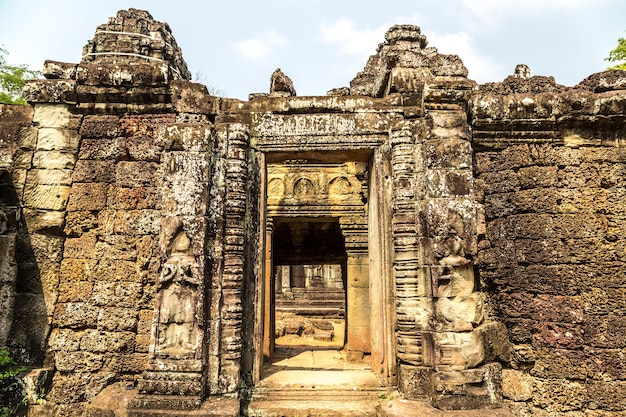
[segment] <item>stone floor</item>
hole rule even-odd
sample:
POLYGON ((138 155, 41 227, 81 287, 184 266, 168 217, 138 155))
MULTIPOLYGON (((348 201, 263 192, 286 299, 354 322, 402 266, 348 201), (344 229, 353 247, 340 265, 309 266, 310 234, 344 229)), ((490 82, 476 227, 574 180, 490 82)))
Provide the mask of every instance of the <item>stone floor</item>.
POLYGON ((263 417, 305 417, 456 417, 512 417, 511 413, 506 409, 443 411, 435 409, 426 401, 408 401, 401 399, 393 388, 382 387, 366 362, 356 363, 347 362, 342 350, 311 346, 280 346, 276 348, 274 360, 264 366, 264 379, 257 385, 252 400, 244 412, 246 416, 263 417))
POLYGON ((343 351, 326 347, 304 346, 278 346, 273 361, 264 367, 264 378, 257 386, 252 400, 248 407, 247 415, 269 417, 280 416, 376 416, 377 403, 388 394, 376 378, 367 362, 351 363, 347 362, 343 351))

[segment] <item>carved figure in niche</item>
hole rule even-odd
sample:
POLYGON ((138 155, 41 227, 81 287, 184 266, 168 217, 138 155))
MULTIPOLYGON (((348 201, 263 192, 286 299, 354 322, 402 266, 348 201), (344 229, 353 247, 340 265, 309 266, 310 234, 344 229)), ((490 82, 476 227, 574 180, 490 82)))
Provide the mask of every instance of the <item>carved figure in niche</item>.
POLYGON ((270 196, 281 197, 284 195, 284 191, 285 187, 283 182, 281 179, 277 178, 272 178, 268 183, 268 195, 270 196))
POLYGON ((307 178, 301 178, 296 181, 294 188, 294 195, 299 196, 310 195, 314 193, 314 186, 312 181, 307 178))
POLYGON ((474 278, 471 261, 464 256, 463 241, 459 236, 455 235, 450 243, 450 254, 439 261, 439 264, 445 267, 445 273, 440 276, 438 280, 438 297, 451 297, 469 295, 474 291, 474 278))
POLYGON ((199 330, 197 326, 197 320, 200 280, 198 276, 196 260, 190 253, 191 242, 187 235, 184 231, 180 231, 172 241, 169 257, 165 263, 157 282, 157 289, 159 293, 159 305, 156 341, 158 352, 162 354, 180 354, 193 352, 197 349, 199 330))
POLYGON ((344 177, 337 177, 330 182, 329 187, 329 195, 346 195, 352 193, 352 187, 349 181, 344 177))

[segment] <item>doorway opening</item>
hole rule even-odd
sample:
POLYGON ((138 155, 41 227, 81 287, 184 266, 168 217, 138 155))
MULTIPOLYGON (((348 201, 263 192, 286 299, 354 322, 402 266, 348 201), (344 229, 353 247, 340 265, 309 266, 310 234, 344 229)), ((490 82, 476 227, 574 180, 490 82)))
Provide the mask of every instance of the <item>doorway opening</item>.
POLYGON ((345 340, 346 306, 345 275, 346 255, 344 239, 337 219, 297 219, 274 219, 273 253, 274 274, 273 279, 274 301, 274 327, 275 345, 277 349, 298 348, 316 348, 343 349, 345 340))
POLYGON ((300 379, 306 376, 331 387, 344 382, 351 386, 393 384, 395 373, 393 329, 387 325, 393 312, 393 291, 388 256, 391 243, 389 217, 386 211, 390 188, 383 184, 389 176, 385 155, 376 151, 369 163, 362 160, 350 162, 335 160, 274 160, 265 165, 263 196, 266 202, 262 216, 265 229, 263 244, 263 279, 258 294, 263 303, 258 306, 259 346, 255 372, 257 389, 286 389, 286 384, 300 384, 300 379))

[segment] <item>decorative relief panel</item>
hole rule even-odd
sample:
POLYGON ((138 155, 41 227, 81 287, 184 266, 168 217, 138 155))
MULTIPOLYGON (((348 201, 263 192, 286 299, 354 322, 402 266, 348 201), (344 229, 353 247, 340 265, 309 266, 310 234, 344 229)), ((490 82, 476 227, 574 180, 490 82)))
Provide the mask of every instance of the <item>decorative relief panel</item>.
POLYGON ((268 200, 268 211, 273 215, 285 214, 298 207, 300 215, 303 215, 303 208, 313 214, 362 211, 367 199, 366 167, 364 163, 351 162, 334 164, 309 164, 303 161, 295 163, 273 164, 268 165, 268 184, 267 188, 268 200))

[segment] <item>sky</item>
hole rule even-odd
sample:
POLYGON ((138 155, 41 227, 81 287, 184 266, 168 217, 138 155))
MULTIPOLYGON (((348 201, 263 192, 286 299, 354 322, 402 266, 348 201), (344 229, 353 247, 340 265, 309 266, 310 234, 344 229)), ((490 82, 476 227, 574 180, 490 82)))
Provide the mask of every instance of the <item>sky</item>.
POLYGON ((513 73, 516 64, 528 64, 532 75, 554 76, 558 83, 570 86, 578 83, 591 74, 604 70, 610 64, 603 60, 617 45, 617 38, 626 37, 626 0, 279 0, 169 0, 27 0, 0 0, 0 45, 9 52, 7 62, 14 64, 26 64, 33 69, 41 69, 46 59, 75 63, 80 63, 82 48, 93 36, 97 26, 104 23, 119 10, 133 8, 148 10, 155 19, 169 24, 195 81, 201 82, 220 95, 247 100, 249 93, 268 92, 270 75, 278 67, 291 78, 299 96, 324 95, 332 88, 347 86, 383 41, 386 30, 394 24, 412 24, 420 26, 429 43, 442 53, 459 55, 469 71, 469 78, 481 83, 501 80, 513 73))

